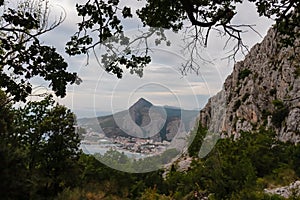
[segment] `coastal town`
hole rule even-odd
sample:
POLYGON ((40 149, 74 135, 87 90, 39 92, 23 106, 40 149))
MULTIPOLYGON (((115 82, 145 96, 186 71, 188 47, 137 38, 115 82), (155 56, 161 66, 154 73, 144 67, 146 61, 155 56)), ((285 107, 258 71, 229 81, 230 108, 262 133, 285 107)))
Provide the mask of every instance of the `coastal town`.
POLYGON ((158 142, 151 139, 145 138, 126 137, 118 136, 110 138, 106 137, 104 134, 90 131, 85 134, 84 135, 84 140, 81 141, 81 145, 83 145, 87 148, 91 145, 95 146, 99 146, 99 148, 106 149, 112 149, 120 151, 128 151, 132 153, 137 153, 147 155, 156 155, 161 153, 165 151, 170 144, 170 142, 166 141, 158 142))

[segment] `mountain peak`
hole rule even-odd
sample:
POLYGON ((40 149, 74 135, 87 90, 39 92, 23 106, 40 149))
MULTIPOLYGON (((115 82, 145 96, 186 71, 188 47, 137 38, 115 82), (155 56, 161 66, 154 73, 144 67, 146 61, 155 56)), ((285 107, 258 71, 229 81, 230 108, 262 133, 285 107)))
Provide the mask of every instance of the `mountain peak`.
POLYGON ((141 97, 137 102, 146 102, 151 103, 149 101, 141 97))
POLYGON ((145 99, 144 98, 140 98, 137 102, 133 104, 130 108, 136 108, 149 107, 153 106, 153 104, 145 99))

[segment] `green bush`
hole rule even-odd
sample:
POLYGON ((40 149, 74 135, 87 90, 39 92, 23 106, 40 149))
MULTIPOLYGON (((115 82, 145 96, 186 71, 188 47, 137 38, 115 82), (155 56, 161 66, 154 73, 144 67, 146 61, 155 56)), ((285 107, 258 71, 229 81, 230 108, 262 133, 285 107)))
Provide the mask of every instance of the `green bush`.
POLYGON ((277 91, 276 88, 272 88, 270 91, 270 95, 272 96, 276 94, 277 91))
POLYGON ((249 98, 250 94, 249 93, 245 93, 245 94, 242 98, 242 102, 244 102, 249 98))
POLYGON ((252 71, 248 69, 243 69, 245 70, 240 71, 238 75, 238 80, 242 80, 249 76, 252 72, 252 71))
POLYGON ((272 101, 272 104, 276 107, 274 108, 278 108, 279 109, 284 107, 284 105, 283 101, 276 99, 272 101))
POLYGON ((200 123, 197 130, 192 131, 191 136, 192 141, 190 141, 190 146, 189 144, 188 150, 189 156, 194 157, 198 157, 198 154, 200 150, 201 146, 202 143, 204 138, 207 133, 207 129, 205 129, 200 123))
POLYGON ((274 104, 275 109, 273 113, 272 114, 272 122, 275 127, 280 128, 284 119, 288 116, 289 112, 289 108, 285 105, 283 101, 276 99, 272 101, 273 106, 274 104))
POLYGON ((233 112, 235 112, 241 105, 241 101, 239 98, 235 103, 233 107, 233 112))
POLYGON ((300 66, 299 66, 295 69, 295 73, 294 71, 296 78, 300 77, 300 66))

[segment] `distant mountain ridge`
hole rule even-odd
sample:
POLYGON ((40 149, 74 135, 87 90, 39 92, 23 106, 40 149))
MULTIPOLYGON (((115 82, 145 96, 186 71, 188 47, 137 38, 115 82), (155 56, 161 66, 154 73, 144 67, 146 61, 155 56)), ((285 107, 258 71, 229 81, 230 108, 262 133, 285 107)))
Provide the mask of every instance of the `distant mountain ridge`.
POLYGON ((104 134, 107 137, 114 137, 118 136, 129 137, 134 137, 149 138, 155 141, 171 141, 178 133, 183 132, 187 133, 195 126, 196 119, 199 114, 199 110, 186 110, 174 107, 164 106, 157 106, 143 98, 141 98, 126 110, 110 115, 94 118, 88 118, 78 119, 78 125, 81 127, 91 131, 104 134))

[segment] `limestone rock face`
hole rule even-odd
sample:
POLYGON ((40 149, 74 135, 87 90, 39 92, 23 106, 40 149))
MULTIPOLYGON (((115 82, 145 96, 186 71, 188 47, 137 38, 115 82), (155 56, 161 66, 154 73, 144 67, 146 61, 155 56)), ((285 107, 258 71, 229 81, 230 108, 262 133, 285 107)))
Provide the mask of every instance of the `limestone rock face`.
POLYGON ((299 196, 300 194, 300 181, 296 181, 290 184, 291 185, 276 188, 272 189, 264 189, 264 192, 272 195, 276 194, 281 196, 285 198, 289 198, 293 196, 299 196))
POLYGON ((278 134, 280 140, 296 142, 300 141, 300 45, 300 40, 298 39, 293 47, 281 47, 275 32, 272 28, 261 43, 254 46, 244 60, 236 63, 233 70, 232 74, 228 76, 221 91, 210 99, 207 104, 200 112, 200 122, 210 130, 215 133, 222 133, 223 136, 232 135, 238 136, 241 131, 255 130, 261 126, 274 129, 278 134))

